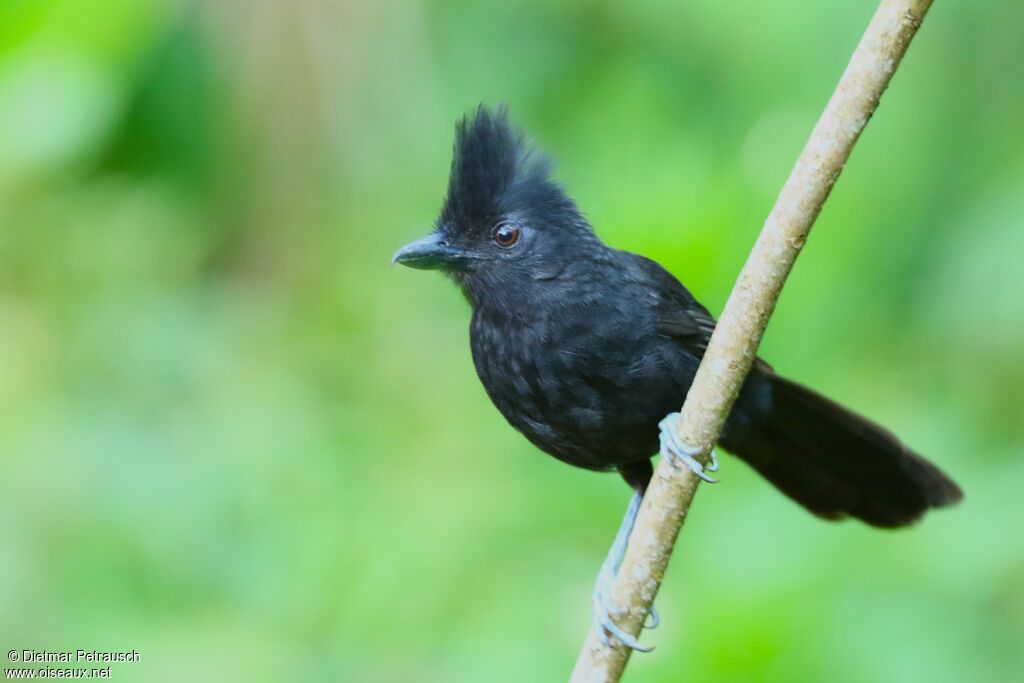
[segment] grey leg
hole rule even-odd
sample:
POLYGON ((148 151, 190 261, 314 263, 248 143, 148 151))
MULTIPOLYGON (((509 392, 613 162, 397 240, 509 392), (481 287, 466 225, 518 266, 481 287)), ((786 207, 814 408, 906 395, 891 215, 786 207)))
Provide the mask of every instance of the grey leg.
MULTIPOLYGON (((609 635, 614 636, 627 647, 642 652, 648 652, 653 649, 642 646, 637 639, 617 626, 613 620, 613 616, 621 616, 623 611, 612 604, 610 592, 616 575, 621 565, 642 499, 641 490, 635 490, 611 547, 600 569, 592 597, 594 623, 604 643, 609 645, 609 635)), ((659 619, 656 611, 652 607, 651 622, 645 628, 653 628, 658 625, 659 619)))

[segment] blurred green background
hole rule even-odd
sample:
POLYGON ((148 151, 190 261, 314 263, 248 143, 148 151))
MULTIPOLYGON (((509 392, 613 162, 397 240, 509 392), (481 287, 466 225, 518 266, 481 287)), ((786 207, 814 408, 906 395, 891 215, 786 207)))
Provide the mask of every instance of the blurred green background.
MULTIPOLYGON (((184 3, 167 0, 0 0, 0 644, 6 649, 135 648, 143 661, 112 667, 121 680, 514 682, 565 680, 588 625, 591 584, 629 495, 619 478, 573 470, 538 452, 503 422, 477 382, 468 351, 468 307, 452 285, 434 274, 387 267, 393 250, 427 230, 442 202, 454 120, 479 102, 507 102, 513 119, 557 160, 557 171, 608 243, 660 259, 717 313, 795 157, 873 12, 873 2, 756 1, 518 2, 324 0, 184 3)), ((988 3, 937 2, 824 211, 769 329, 763 350, 776 368, 880 420, 953 474, 967 492, 962 507, 934 514, 913 530, 891 533, 813 519, 729 457, 720 486, 701 489, 658 602, 665 625, 644 638, 658 651, 634 658, 626 678, 636 681, 1024 681, 1024 273, 1024 4, 1002 0, 988 3)))

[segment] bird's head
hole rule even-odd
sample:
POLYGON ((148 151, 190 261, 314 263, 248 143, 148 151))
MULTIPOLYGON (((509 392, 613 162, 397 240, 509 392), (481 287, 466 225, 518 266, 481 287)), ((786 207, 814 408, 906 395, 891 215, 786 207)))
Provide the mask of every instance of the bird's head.
POLYGON ((511 128, 504 107, 492 112, 481 105, 474 114, 467 115, 456 126, 454 150, 447 194, 441 213, 429 235, 402 248, 394 255, 393 262, 416 268, 441 270, 458 282, 473 302, 491 290, 556 277, 569 264, 600 244, 589 225, 565 191, 550 178, 550 165, 547 159, 530 149, 522 136, 511 128))

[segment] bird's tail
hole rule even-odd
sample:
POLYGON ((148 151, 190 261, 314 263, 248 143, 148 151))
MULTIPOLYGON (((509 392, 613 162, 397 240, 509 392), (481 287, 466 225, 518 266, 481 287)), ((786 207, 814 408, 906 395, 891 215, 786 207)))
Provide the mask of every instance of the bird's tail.
POLYGON ((951 505, 963 497, 960 488, 939 469, 911 450, 885 429, 809 389, 770 373, 761 376, 771 387, 771 409, 766 418, 743 430, 726 431, 721 444, 745 461, 788 496, 816 515, 830 520, 852 516, 876 527, 900 527, 916 521, 929 508, 951 505))

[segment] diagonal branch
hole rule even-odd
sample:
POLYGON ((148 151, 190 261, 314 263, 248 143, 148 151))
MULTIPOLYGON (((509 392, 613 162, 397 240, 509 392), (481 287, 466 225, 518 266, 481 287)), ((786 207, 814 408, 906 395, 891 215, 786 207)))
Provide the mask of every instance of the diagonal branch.
MULTIPOLYGON (((717 440, 755 354, 784 283, 826 198, 931 4, 931 0, 882 0, 842 77, 787 180, 732 291, 685 402, 677 428, 687 443, 703 450, 703 462, 717 440)), ((611 595, 614 604, 625 607, 625 614, 618 622, 624 630, 635 635, 648 614, 669 561, 672 549, 700 480, 687 469, 676 470, 662 460, 647 491, 611 595)), ((592 627, 571 676, 571 683, 613 683, 620 680, 631 651, 612 640, 613 646, 606 646, 592 627)))

